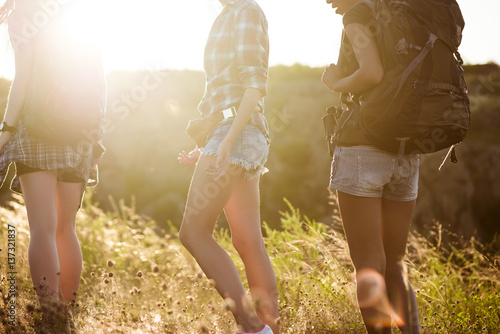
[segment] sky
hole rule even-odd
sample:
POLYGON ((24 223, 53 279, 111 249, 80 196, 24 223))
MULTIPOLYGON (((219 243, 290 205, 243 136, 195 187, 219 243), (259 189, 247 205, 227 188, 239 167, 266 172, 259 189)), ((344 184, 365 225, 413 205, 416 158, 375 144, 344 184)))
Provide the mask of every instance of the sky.
MULTIPOLYGON (((155 69, 185 69, 202 70, 204 45, 211 26, 222 7, 217 0, 100 0, 96 7, 101 18, 102 26, 90 21, 81 29, 98 29, 103 47, 106 67, 107 71, 116 70, 155 69)), ((315 67, 323 67, 337 60, 342 25, 340 16, 323 0, 256 0, 267 15, 271 47, 270 60, 271 66, 280 64, 291 65, 298 63, 315 67)), ((500 63, 500 44, 497 36, 500 31, 500 0, 458 0, 466 22, 463 39, 460 51, 466 63, 478 64, 493 61, 500 63)), ((0 76, 10 78, 14 75, 12 49, 8 47, 8 38, 5 25, 0 28, 0 76)), ((63 0, 43 0, 51 2, 63 0)))

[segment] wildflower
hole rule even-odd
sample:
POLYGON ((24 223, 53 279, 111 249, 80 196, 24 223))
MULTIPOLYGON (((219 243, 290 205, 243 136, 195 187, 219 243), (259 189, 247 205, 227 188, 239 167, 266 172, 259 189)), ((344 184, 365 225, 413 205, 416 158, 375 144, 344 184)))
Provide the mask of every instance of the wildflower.
POLYGON ((138 271, 136 275, 137 275, 137 277, 141 278, 143 275, 142 271, 138 271))
POLYGON ((113 267, 115 263, 114 261, 110 260, 107 261, 107 266, 109 267, 113 267))
POLYGON ((30 313, 31 313, 35 310, 35 306, 32 304, 27 304, 26 307, 27 312, 30 313))

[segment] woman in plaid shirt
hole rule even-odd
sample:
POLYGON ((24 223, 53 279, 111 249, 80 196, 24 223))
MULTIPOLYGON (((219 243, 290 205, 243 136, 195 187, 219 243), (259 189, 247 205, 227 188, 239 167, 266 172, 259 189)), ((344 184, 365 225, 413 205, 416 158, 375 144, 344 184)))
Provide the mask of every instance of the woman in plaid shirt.
POLYGON ((256 333, 278 333, 278 310, 276 278, 263 241, 260 222, 259 176, 266 171, 264 165, 268 155, 268 126, 263 114, 263 98, 266 93, 269 47, 266 17, 255 0, 220 0, 224 8, 214 23, 207 42, 205 52, 206 92, 198 108, 204 117, 224 111, 225 116, 200 150, 197 148, 189 153, 181 152, 179 159, 182 164, 196 167, 192 180, 180 233, 180 240, 195 258, 207 277, 214 280, 216 288, 230 306, 240 331, 256 333), (258 310, 253 310, 235 266, 228 254, 219 246, 212 236, 216 221, 223 209, 231 229, 233 243, 243 261, 251 293, 258 310))
MULTIPOLYGON (((42 50, 53 50, 45 44, 50 40, 62 47, 69 47, 61 44, 60 38, 54 38, 54 31, 62 32, 57 22, 71 10, 76 11, 81 7, 69 9, 69 4, 50 8, 58 13, 50 17, 37 1, 27 0, 7 0, 0 8, 0 24, 7 23, 15 55, 15 75, 10 92, 0 136, 0 184, 4 182, 10 164, 16 164, 16 174, 12 182, 11 189, 16 192, 23 193, 27 211, 30 233, 29 254, 29 263, 32 280, 41 303, 51 303, 60 300, 69 302, 75 299, 78 291, 82 268, 82 255, 75 229, 76 212, 79 208, 85 187, 97 184, 96 145, 88 141, 72 145, 56 143, 48 138, 37 137, 26 126, 24 118, 32 82, 41 82, 34 80, 35 68, 45 68, 50 60, 42 55, 42 50), (49 18, 42 26, 36 18, 45 17, 49 18)), ((92 87, 102 87, 98 94, 104 106, 105 87, 104 72, 99 58, 96 62, 96 70, 102 80, 91 82, 92 87)), ((64 318, 58 318, 66 314, 44 314, 45 326, 66 326, 64 318)), ((46 327, 49 332, 62 332, 62 328, 46 327)), ((75 67, 75 62, 68 58, 67 63, 75 67)), ((76 78, 80 83, 85 78, 76 78)))

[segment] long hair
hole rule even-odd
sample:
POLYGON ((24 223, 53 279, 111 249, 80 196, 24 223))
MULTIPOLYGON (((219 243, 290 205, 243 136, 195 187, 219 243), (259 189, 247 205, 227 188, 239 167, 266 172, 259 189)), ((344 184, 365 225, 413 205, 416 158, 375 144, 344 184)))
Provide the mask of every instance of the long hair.
POLYGON ((3 6, 1 7, 0 8, 0 24, 2 24, 6 22, 11 12, 13 11, 15 3, 15 0, 6 0, 3 6))

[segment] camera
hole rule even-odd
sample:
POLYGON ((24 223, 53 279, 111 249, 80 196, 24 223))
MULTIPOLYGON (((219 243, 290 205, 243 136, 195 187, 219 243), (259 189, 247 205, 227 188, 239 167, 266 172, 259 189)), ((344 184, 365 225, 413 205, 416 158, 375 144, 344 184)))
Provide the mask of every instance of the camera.
POLYGON ((335 148, 335 142, 336 126, 343 112, 343 108, 339 106, 331 106, 326 109, 326 115, 322 118, 324 126, 328 148, 331 157, 332 156, 335 148))

